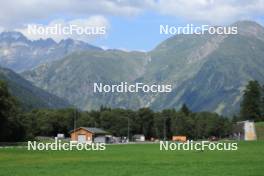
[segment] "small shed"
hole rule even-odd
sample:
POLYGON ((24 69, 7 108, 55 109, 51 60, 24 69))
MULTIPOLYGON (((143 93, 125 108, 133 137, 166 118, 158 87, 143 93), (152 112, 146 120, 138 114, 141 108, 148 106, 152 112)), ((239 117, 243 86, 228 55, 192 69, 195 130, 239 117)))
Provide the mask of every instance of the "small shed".
POLYGON ((71 140, 73 141, 77 141, 81 143, 90 142, 94 142, 94 141, 96 138, 100 138, 102 140, 99 141, 107 141, 102 139, 105 138, 103 139, 105 139, 107 134, 109 134, 109 133, 99 128, 91 127, 80 127, 74 130, 70 131, 71 140))
POLYGON ((145 136, 142 134, 137 134, 132 137, 135 142, 144 142, 145 140, 145 136))
POLYGON ((172 141, 185 142, 187 141, 187 136, 172 136, 172 141))

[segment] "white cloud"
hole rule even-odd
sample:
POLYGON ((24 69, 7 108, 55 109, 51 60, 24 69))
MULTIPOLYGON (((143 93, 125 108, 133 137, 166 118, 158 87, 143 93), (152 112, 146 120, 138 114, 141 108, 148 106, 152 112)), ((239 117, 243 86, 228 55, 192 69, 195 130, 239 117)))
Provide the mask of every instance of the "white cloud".
POLYGON ((4 28, 0 26, 0 33, 4 31, 4 28))
POLYGON ((42 21, 48 22, 58 18, 71 19, 77 19, 99 14, 105 16, 112 15, 121 17, 128 16, 135 16, 149 11, 159 13, 157 14, 173 16, 194 22, 207 22, 212 24, 227 23, 243 19, 255 19, 255 17, 264 16, 264 0, 44 0, 12 0, 4 1, 2 0, 0 8, 0 26, 11 29, 17 28, 24 24, 42 21))
POLYGON ((194 0, 190 1, 182 0, 160 0, 156 2, 152 8, 164 15, 170 15, 179 17, 188 20, 196 22, 207 22, 213 24, 219 24, 232 22, 237 20, 246 19, 252 19, 257 16, 264 15, 264 1, 262 0, 203 0, 194 0))
POLYGON ((81 35, 74 33, 70 35, 64 33, 60 34, 54 34, 50 33, 46 34, 42 34, 40 33, 34 34, 28 30, 28 26, 26 25, 22 28, 18 28, 14 30, 22 32, 26 37, 27 37, 32 40, 34 40, 42 38, 43 39, 52 38, 57 42, 63 39, 72 38, 74 39, 88 42, 96 38, 101 37, 105 37, 110 27, 110 25, 108 21, 105 17, 97 15, 98 16, 92 16, 86 19, 76 19, 67 21, 63 19, 59 19, 53 20, 48 24, 47 25, 35 24, 28 24, 32 26, 34 25, 41 26, 44 28, 53 27, 56 25, 59 26, 60 24, 61 28, 65 27, 69 27, 70 25, 74 25, 80 27, 80 28, 91 27, 96 28, 105 27, 105 29, 106 33, 102 35, 98 34, 94 35, 95 34, 91 35, 83 34, 81 35))
POLYGON ((0 25, 7 27, 12 28, 34 21, 53 19, 60 17, 69 17, 80 18, 84 16, 97 15, 95 14, 106 15, 127 16, 131 16, 139 14, 143 10, 142 8, 148 0, 144 1, 136 0, 133 1, 129 0, 55 0, 57 1, 51 0, 10 0, 1 2, 0 11, 0 25))

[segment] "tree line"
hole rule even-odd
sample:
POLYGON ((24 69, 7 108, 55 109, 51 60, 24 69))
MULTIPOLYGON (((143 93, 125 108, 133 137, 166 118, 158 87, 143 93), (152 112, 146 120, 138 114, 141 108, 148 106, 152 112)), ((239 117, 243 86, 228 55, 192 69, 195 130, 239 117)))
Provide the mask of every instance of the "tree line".
POLYGON ((188 107, 184 104, 180 110, 170 109, 165 109, 159 112, 155 112, 149 108, 142 108, 137 110, 121 109, 113 109, 102 106, 99 110, 83 111, 74 108, 58 109, 37 109, 27 112, 22 111, 16 99, 10 94, 6 83, 0 80, 0 141, 23 141, 33 139, 37 136, 56 136, 59 132, 69 136, 69 131, 75 127, 97 127, 105 130, 116 136, 129 136, 130 138, 135 134, 144 134, 147 139, 155 138, 158 139, 170 139, 175 135, 184 135, 191 139, 206 139, 213 136, 220 138, 228 137, 232 132, 232 126, 234 121, 241 120, 252 120, 259 121, 263 120, 263 88, 255 81, 250 81, 247 86, 244 92, 243 99, 241 103, 241 110, 239 116, 234 118, 233 123, 231 118, 221 116, 215 113, 209 112, 191 112, 188 107))
POLYGON ((155 112, 148 108, 142 108, 136 111, 124 109, 114 109, 103 107, 99 110, 87 111, 76 111, 76 109, 50 110, 37 110, 24 114, 23 120, 23 124, 27 125, 27 134, 32 137, 37 136, 55 136, 59 133, 69 134, 67 133, 74 128, 74 117, 76 117, 76 127, 95 127, 102 128, 107 131, 116 136, 128 136, 131 138, 133 134, 144 134, 147 139, 155 138, 162 139, 170 139, 174 135, 185 135, 192 139, 198 139, 207 138, 211 136, 222 137, 226 137, 230 134, 232 127, 230 120, 215 113, 205 112, 197 113, 185 112, 183 108, 179 111, 172 109, 167 109, 160 112, 155 112))

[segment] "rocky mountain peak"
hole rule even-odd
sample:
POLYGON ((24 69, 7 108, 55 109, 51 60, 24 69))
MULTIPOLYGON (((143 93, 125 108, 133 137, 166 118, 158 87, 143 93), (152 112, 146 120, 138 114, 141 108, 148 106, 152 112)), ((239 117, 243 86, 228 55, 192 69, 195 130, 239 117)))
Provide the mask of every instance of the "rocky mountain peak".
POLYGON ((264 40, 264 27, 257 23, 258 22, 250 21, 239 21, 235 23, 234 22, 233 26, 237 26, 238 28, 238 33, 241 35, 252 37, 255 37, 259 39, 264 40))
POLYGON ((0 34, 0 41, 11 42, 15 42, 20 41, 25 42, 29 42, 29 41, 22 33, 14 31, 6 31, 1 33, 0 34))

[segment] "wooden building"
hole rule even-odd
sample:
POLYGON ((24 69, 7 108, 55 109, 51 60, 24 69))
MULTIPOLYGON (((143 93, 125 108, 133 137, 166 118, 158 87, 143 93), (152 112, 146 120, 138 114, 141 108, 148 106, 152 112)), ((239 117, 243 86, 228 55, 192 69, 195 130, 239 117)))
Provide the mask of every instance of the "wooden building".
POLYGON ((187 136, 172 136, 172 141, 185 142, 187 141, 187 136))
POLYGON ((99 139, 106 138, 106 135, 109 134, 109 133, 99 128, 89 127, 80 127, 76 129, 71 131, 70 134, 72 142, 73 141, 77 141, 82 143, 87 142, 94 142, 95 138, 101 138, 99 139))

